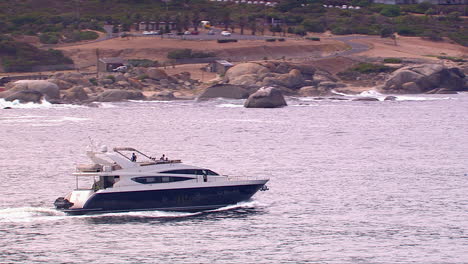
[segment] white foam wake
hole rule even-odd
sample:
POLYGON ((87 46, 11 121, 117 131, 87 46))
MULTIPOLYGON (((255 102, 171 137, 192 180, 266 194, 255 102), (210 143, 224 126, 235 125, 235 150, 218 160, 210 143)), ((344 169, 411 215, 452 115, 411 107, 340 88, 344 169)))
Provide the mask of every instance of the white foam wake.
POLYGON ((19 207, 17 208, 10 208, 0 209, 0 222, 29 222, 38 221, 57 220, 63 218, 66 214, 51 208, 37 207, 19 207))

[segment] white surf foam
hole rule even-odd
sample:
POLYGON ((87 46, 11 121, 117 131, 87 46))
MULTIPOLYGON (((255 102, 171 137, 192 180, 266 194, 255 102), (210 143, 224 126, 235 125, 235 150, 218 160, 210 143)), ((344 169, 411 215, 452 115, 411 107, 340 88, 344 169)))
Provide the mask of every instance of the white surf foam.
POLYGON ((0 102, 0 109, 8 108, 21 109, 26 109, 47 108, 77 108, 84 107, 86 106, 67 104, 52 104, 46 100, 44 99, 39 103, 31 103, 33 102, 26 103, 22 103, 18 100, 11 101, 7 101, 1 97, 0 102))
POLYGON ((244 106, 241 104, 236 104, 224 103, 226 104, 222 104, 216 105, 216 107, 225 108, 241 108, 244 106))

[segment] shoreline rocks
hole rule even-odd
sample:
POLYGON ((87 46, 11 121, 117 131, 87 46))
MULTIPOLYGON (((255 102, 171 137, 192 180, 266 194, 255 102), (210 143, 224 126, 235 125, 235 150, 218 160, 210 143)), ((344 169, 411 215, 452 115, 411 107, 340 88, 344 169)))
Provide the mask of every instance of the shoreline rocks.
POLYGON ((249 98, 245 101, 244 106, 246 108, 275 108, 279 107, 288 106, 280 90, 273 87, 261 87, 259 90, 249 96, 249 98))
POLYGON ((468 90, 465 84, 466 82, 466 75, 458 68, 448 68, 439 64, 422 64, 422 65, 402 67, 391 74, 380 89, 381 92, 386 93, 403 94, 407 93, 411 94, 424 93, 445 93, 459 91, 464 91, 468 90))

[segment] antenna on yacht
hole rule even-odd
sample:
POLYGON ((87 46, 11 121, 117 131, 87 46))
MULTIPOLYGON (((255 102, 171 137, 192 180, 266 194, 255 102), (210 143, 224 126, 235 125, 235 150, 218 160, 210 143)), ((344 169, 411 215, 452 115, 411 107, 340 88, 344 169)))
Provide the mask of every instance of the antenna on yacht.
POLYGON ((95 152, 95 145, 91 137, 89 135, 88 138, 90 142, 91 151, 95 152))

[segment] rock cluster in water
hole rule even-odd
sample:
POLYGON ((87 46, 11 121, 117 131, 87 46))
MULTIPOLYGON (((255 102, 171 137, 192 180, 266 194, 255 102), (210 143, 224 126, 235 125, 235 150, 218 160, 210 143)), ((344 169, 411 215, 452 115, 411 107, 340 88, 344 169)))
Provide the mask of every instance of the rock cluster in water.
MULTIPOLYGON (((202 83, 192 79, 190 73, 184 72, 170 76, 163 70, 159 68, 144 68, 136 67, 126 73, 102 74, 99 78, 74 72, 68 73, 57 73, 47 80, 24 80, 8 83, 4 92, 0 92, 0 97, 8 101, 18 100, 22 102, 39 102, 43 99, 53 103, 73 103, 108 102, 127 100, 173 100, 181 98, 174 94, 183 90, 194 97, 202 83)), ((332 74, 305 63, 293 63, 281 61, 275 62, 251 62, 238 64, 228 70, 222 80, 206 89, 199 95, 198 100, 205 100, 216 98, 248 99, 245 103, 245 107, 281 107, 286 105, 283 95, 306 96, 338 96, 335 91, 347 92, 347 85, 341 82, 332 74)), ((459 68, 449 68, 439 64, 422 64, 415 66, 409 66, 401 68, 388 75, 383 85, 376 87, 380 92, 386 94, 431 93, 451 93, 468 90, 468 79, 459 68)), ((378 98, 369 97, 367 98, 357 98, 356 100, 374 101, 378 98)), ((389 96, 387 100, 395 100, 395 97, 389 96)))
POLYGON ((422 64, 422 65, 402 67, 391 74, 380 89, 384 93, 404 94, 413 93, 455 93, 458 91, 464 91, 468 90, 467 81, 468 80, 463 72, 458 68, 448 68, 439 64, 422 64))
POLYGON ((170 100, 177 99, 174 95, 174 91, 185 90, 194 90, 200 83, 196 80, 191 79, 190 73, 184 72, 170 76, 166 74, 164 70, 156 68, 135 68, 130 72, 124 74, 122 73, 101 75, 99 78, 75 72, 65 73, 57 73, 47 80, 24 80, 8 83, 4 92, 0 92, 0 97, 8 101, 18 100, 23 103, 28 102, 39 102, 43 99, 53 103, 79 103, 102 102, 109 102, 127 100, 170 100), (148 97, 143 94, 148 91, 153 93, 148 97))

